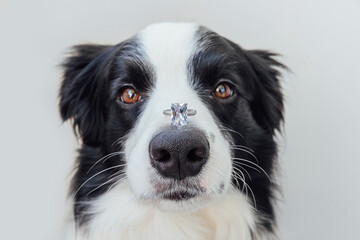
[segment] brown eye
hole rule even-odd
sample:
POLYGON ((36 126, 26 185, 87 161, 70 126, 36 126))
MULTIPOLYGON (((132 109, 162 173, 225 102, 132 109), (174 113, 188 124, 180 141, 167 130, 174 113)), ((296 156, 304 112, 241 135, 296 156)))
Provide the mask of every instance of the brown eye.
POLYGON ((216 97, 225 99, 226 98, 230 97, 233 93, 233 91, 228 84, 224 83, 219 84, 215 89, 214 92, 213 92, 216 97))
POLYGON ((122 102, 129 104, 134 103, 138 101, 140 97, 140 94, 135 88, 131 87, 126 87, 122 92, 120 96, 119 96, 122 102))

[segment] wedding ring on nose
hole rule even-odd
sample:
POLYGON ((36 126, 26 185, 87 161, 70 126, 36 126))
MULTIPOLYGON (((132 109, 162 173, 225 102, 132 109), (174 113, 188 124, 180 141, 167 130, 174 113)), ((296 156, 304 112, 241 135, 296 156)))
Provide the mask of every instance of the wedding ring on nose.
POLYGON ((171 116, 171 125, 181 126, 183 125, 187 125, 188 121, 188 116, 193 116, 197 113, 195 109, 187 109, 187 103, 172 103, 171 105, 171 109, 167 109, 163 111, 163 114, 167 116, 171 116))

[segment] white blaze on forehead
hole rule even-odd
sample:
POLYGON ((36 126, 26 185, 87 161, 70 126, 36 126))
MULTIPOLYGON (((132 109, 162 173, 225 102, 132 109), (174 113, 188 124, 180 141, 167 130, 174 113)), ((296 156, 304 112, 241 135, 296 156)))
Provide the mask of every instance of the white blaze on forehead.
POLYGON ((187 63, 193 51, 193 47, 195 42, 194 37, 198 28, 196 24, 180 23, 161 23, 151 25, 140 32, 137 36, 143 55, 150 64, 154 72, 154 87, 151 91, 145 107, 142 113, 139 117, 131 134, 125 143, 124 149, 127 161, 127 174, 133 190, 137 195, 144 195, 151 194, 152 187, 149 181, 151 175, 154 171, 150 164, 148 152, 149 144, 155 133, 165 126, 170 125, 171 118, 163 114, 163 109, 170 109, 171 103, 187 101, 189 107, 195 108, 194 104, 189 102, 189 99, 197 99, 197 95, 188 83, 187 63))
MULTIPOLYGON (((164 117, 163 110, 170 109, 172 103, 188 103, 187 108, 196 110, 201 114, 201 108, 205 112, 209 112, 202 102, 197 93, 191 85, 189 70, 190 70, 188 65, 197 47, 197 38, 196 33, 199 29, 199 25, 192 23, 159 23, 148 26, 138 34, 138 38, 141 44, 141 48, 154 71, 154 87, 151 92, 144 114, 148 120, 150 120, 169 125, 172 120, 168 117, 164 117)), ((191 121, 195 124, 195 117, 190 117, 189 121, 191 121)), ((199 113, 196 117, 199 118, 199 113)))
MULTIPOLYGON (((199 27, 198 25, 190 23, 160 23, 151 25, 139 33, 140 40, 147 56, 155 71, 156 77, 156 88, 166 85, 169 91, 175 90, 175 88, 187 86, 187 66, 189 59, 191 56, 196 43, 195 34, 199 27)), ((180 91, 185 89, 176 89, 180 91)), ((173 97, 177 97, 175 94, 173 97)))
POLYGON ((150 180, 154 175, 155 170, 151 167, 148 152, 150 142, 154 135, 164 127, 169 126, 171 122, 171 117, 163 115, 163 110, 170 109, 172 103, 187 103, 188 109, 195 109, 198 113, 194 116, 189 116, 188 123, 203 130, 208 136, 211 134, 215 136, 215 140, 210 143, 210 158, 204 169, 201 179, 202 184, 213 191, 223 182, 225 185, 230 184, 231 164, 229 146, 227 142, 223 137, 211 113, 210 109, 204 104, 191 84, 188 64, 196 50, 197 44, 197 38, 196 33, 199 28, 197 24, 181 23, 162 23, 151 25, 146 28, 137 35, 143 55, 150 64, 154 72, 154 87, 149 94, 142 113, 139 117, 131 134, 125 143, 125 154, 128 162, 127 167, 128 178, 134 192, 140 195, 150 195, 154 192, 150 180))

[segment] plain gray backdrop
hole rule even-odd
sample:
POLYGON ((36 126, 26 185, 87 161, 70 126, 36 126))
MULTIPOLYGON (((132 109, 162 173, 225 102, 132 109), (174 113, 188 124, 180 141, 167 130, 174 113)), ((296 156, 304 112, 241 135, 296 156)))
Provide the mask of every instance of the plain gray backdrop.
POLYGON ((141 1, 39 0, 0 0, 0 122, 1 173, 0 239, 32 239, 41 240, 60 239, 64 221, 67 186, 77 146, 69 124, 62 124, 58 112, 57 97, 61 76, 59 65, 71 45, 82 43, 117 43, 131 36, 150 23, 164 21, 178 21, 197 22, 206 26, 236 42, 246 49, 268 49, 282 54, 279 60, 289 66, 292 72, 284 73, 283 84, 286 97, 286 119, 283 136, 279 140, 282 190, 283 194, 278 210, 279 226, 284 238, 297 240, 310 239, 360 239, 360 193, 359 189, 360 179, 360 110, 360 2, 356 0, 333 1, 323 0, 287 1, 283 0, 225 1, 195 1, 145 0, 141 1))

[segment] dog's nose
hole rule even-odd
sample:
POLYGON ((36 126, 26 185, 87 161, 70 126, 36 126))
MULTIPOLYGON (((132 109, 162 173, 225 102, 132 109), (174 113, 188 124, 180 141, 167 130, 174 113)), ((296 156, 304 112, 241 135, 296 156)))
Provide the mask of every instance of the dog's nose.
POLYGON ((198 174, 208 159, 209 155, 209 144, 204 133, 198 129, 190 128, 174 128, 158 133, 151 141, 149 147, 151 165, 164 177, 179 179, 183 179, 187 177, 194 176, 198 174))

